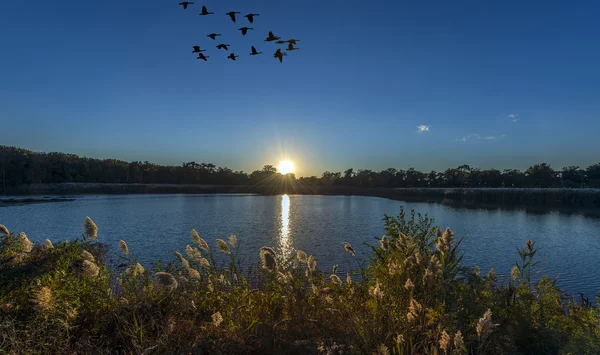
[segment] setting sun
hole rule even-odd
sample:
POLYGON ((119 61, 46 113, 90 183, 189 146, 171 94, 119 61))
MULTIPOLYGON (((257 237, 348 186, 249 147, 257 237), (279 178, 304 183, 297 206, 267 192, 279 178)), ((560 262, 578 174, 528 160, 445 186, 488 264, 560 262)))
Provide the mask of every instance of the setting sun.
POLYGON ((277 169, 279 173, 283 174, 283 175, 294 172, 294 166, 293 162, 288 160, 285 160, 280 162, 277 169))

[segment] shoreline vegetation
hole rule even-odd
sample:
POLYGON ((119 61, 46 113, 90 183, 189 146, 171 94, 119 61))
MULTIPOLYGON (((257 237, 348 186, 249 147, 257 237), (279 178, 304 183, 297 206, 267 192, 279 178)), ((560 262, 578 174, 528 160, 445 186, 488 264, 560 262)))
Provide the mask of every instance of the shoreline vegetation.
MULTIPOLYGON (((82 238, 73 241, 32 243, 24 233, 11 233, 4 225, 0 226, 0 352, 15 354, 55 353, 119 353, 152 354, 196 353, 229 354, 266 353, 305 354, 600 354, 600 309, 583 296, 577 300, 567 296, 555 284, 556 278, 534 277, 538 263, 535 243, 529 240, 515 255, 515 264, 511 270, 483 271, 476 266, 464 265, 459 250, 461 240, 448 229, 444 231, 434 226, 432 218, 401 209, 397 217, 384 217, 386 235, 369 248, 369 263, 358 270, 342 275, 336 270, 319 270, 319 261, 305 251, 297 250, 287 257, 267 245, 256 252, 257 268, 245 268, 236 260, 243 239, 233 235, 210 244, 193 229, 185 251, 174 252, 173 261, 166 265, 156 264, 144 267, 137 262, 135 247, 122 240, 118 245, 104 245, 98 235, 99 228, 89 217, 85 219, 82 238), (116 258, 119 263, 107 261, 116 258)), ((353 259, 356 253, 349 243, 340 241, 340 252, 353 259)))

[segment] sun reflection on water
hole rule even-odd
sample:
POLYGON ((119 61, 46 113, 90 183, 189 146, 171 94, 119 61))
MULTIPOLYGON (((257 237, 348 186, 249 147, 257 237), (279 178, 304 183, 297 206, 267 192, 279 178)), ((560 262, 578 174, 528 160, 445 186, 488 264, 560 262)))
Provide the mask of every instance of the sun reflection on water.
POLYGON ((289 196, 286 194, 282 196, 281 203, 281 226, 279 242, 279 248, 284 257, 288 258, 292 250, 292 247, 290 239, 289 226, 289 219, 290 201, 289 196))

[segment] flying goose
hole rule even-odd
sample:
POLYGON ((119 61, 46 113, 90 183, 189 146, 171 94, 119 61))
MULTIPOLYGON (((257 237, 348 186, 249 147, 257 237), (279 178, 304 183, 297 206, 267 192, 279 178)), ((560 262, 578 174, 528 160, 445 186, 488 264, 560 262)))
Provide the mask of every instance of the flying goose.
POLYGON ((206 51, 207 50, 202 50, 201 51, 200 46, 193 46, 193 50, 194 49, 192 53, 198 53, 206 51))
POLYGON ((283 56, 287 56, 287 53, 283 53, 282 54, 281 49, 277 49, 277 50, 273 56, 275 58, 279 59, 279 60, 281 64, 283 60, 283 56))
POLYGON ((213 33, 212 33, 208 35, 206 35, 214 40, 216 39, 216 36, 221 36, 221 34, 213 33))
POLYGON ((230 44, 220 44, 216 46, 218 50, 219 49, 226 49, 224 50, 228 51, 228 46, 230 46, 230 44))
POLYGON ((283 40, 279 40, 274 43, 279 44, 285 44, 289 42, 283 40))
POLYGON ((247 34, 248 30, 254 30, 253 28, 243 27, 238 29, 242 32, 243 37, 244 36, 247 34))
POLYGON ((293 44, 291 43, 290 42, 286 50, 289 51, 298 50, 301 48, 295 48, 293 44))
POLYGON ((268 42, 279 40, 281 38, 276 36, 270 31, 268 37, 264 40, 268 42))
POLYGON ((208 12, 207 7, 204 5, 203 4, 202 11, 200 14, 202 16, 207 15, 214 14, 214 12, 208 12))
POLYGON ((179 5, 181 5, 185 11, 187 9, 188 5, 193 4, 194 4, 194 2, 184 1, 182 2, 180 2, 179 5))
POLYGON ((251 46, 251 49, 252 53, 251 51, 250 55, 255 55, 262 54, 262 52, 258 52, 254 46, 251 46))
POLYGON ((198 57, 197 58, 197 59, 201 59, 205 61, 207 61, 207 58, 209 58, 209 56, 206 56, 202 53, 200 53, 198 57))
POLYGON ((231 11, 225 14, 228 15, 235 24, 236 21, 236 16, 234 15, 239 14, 241 13, 239 12, 231 11))
POLYGON ((238 57, 240 56, 236 56, 233 52, 226 58, 228 58, 235 61, 237 57, 238 57))
POLYGON ((260 14, 251 13, 244 16, 245 17, 248 19, 249 23, 253 23, 254 19, 254 16, 259 16, 260 14))
POLYGON ((295 45, 301 40, 291 39, 286 41, 284 42, 286 42, 293 45, 295 45))

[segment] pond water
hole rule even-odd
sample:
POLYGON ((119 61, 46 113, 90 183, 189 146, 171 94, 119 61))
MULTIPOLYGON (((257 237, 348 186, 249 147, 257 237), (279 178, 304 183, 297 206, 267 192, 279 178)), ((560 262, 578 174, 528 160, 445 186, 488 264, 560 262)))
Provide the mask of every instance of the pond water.
POLYGON ((523 210, 483 209, 464 208, 432 203, 412 203, 373 197, 287 195, 277 196, 237 195, 212 195, 153 195, 93 196, 77 197, 75 201, 0 207, 0 222, 15 232, 25 232, 33 242, 48 238, 54 242, 79 237, 83 234, 82 221, 89 215, 99 227, 98 240, 109 245, 112 253, 118 253, 118 240, 125 239, 132 253, 138 255, 141 262, 147 265, 158 260, 165 262, 172 260, 174 250, 185 251, 185 245, 190 244, 190 232, 193 227, 216 249, 216 238, 226 239, 232 233, 237 235, 241 249, 240 255, 243 263, 254 263, 259 261, 258 251, 261 246, 272 246, 284 253, 291 253, 297 248, 313 254, 321 270, 331 270, 332 265, 339 264, 341 271, 359 268, 359 263, 368 261, 366 254, 369 250, 362 242, 376 244, 375 238, 384 235, 383 214, 397 215, 401 206, 433 217, 437 225, 450 227, 458 237, 464 238, 461 246, 466 264, 480 266, 483 273, 492 268, 500 275, 508 275, 518 257, 516 248, 523 246, 528 239, 536 241, 539 249, 540 271, 552 277, 561 274, 557 285, 574 294, 581 292, 593 299, 600 286, 600 218, 578 213, 542 212, 531 213, 523 210), (349 241, 357 252, 357 257, 353 258, 344 251, 343 241, 349 241))

